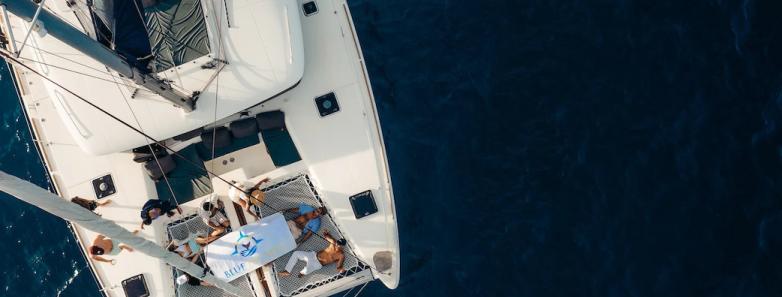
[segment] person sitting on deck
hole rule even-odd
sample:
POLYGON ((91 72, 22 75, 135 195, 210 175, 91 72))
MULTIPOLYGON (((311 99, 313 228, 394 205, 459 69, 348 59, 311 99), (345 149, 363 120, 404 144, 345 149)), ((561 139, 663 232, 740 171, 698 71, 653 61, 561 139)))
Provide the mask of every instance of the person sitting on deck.
POLYGON ((169 217, 173 216, 174 214, 173 210, 176 209, 179 214, 182 214, 182 211, 180 207, 171 205, 169 201, 161 201, 157 199, 149 199, 143 206, 141 212, 141 216, 142 220, 141 229, 144 229, 144 225, 150 225, 152 221, 160 217, 164 213, 169 217))
POLYGON ((230 227, 230 223, 229 219, 225 216, 224 211, 224 205, 222 201, 213 196, 209 201, 205 201, 202 205, 202 211, 201 215, 205 223, 209 226, 214 229, 210 235, 210 237, 216 237, 224 233, 225 233, 226 229, 230 227), (216 200, 216 203, 212 202, 212 201, 216 200))
POLYGON ((175 252, 184 258, 188 259, 195 263, 199 259, 198 255, 204 250, 202 248, 208 244, 218 238, 215 237, 208 238, 201 236, 190 236, 184 241, 179 243, 172 241, 169 245, 167 249, 172 252, 175 252))
POLYGON ((346 272, 343 266, 345 259, 343 247, 346 243, 346 239, 335 240, 328 232, 324 232, 324 238, 329 242, 329 246, 319 252, 309 251, 294 251, 289 259, 284 271, 279 273, 280 276, 288 276, 298 261, 301 260, 305 262, 305 266, 300 272, 299 277, 309 274, 316 270, 320 269, 324 266, 336 262, 338 272, 341 273, 346 272))
POLYGON ((261 219, 255 212, 250 209, 251 205, 261 206, 265 197, 264 192, 260 190, 260 185, 269 181, 269 177, 263 179, 253 186, 248 189, 245 189, 245 184, 234 181, 230 182, 234 185, 229 188, 228 193, 229 198, 234 202, 240 205, 242 209, 249 213, 257 219, 261 219), (247 193, 251 193, 248 197, 247 193))
MULTIPOLYGON (((98 235, 93 242, 88 251, 89 251, 91 258, 97 261, 106 262, 115 266, 116 262, 115 258, 110 260, 102 257, 103 255, 114 256, 118 255, 123 249, 129 252, 135 251, 130 247, 124 244, 119 243, 114 240, 103 235, 98 235)), ((135 231, 133 233, 135 234, 139 231, 135 231)))
MULTIPOLYGON (((102 201, 100 201, 90 200, 76 196, 70 199, 70 201, 78 205, 95 213, 95 211, 98 207, 103 206, 104 206, 110 203, 111 201, 110 199, 106 199, 102 201)), ((96 213, 98 216, 102 216, 100 214, 96 213)))
POLYGON ((293 236, 296 240, 297 245, 302 243, 311 237, 314 232, 318 232, 321 226, 321 215, 327 212, 326 211, 325 207, 315 208, 302 202, 298 208, 287 209, 286 212, 289 211, 297 212, 299 215, 292 220, 287 221, 290 230, 293 236))

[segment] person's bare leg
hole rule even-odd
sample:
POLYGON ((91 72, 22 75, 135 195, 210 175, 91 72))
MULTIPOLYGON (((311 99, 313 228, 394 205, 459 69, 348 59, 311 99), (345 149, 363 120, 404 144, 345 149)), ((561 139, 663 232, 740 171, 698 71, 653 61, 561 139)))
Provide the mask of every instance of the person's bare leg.
POLYGON ((111 203, 112 201, 110 199, 107 199, 103 200, 98 200, 97 203, 98 206, 104 206, 111 203))

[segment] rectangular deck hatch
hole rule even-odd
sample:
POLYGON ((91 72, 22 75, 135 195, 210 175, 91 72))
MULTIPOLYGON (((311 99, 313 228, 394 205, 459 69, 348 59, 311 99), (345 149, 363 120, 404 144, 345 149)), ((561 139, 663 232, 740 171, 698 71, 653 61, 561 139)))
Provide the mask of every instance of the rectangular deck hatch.
POLYGON ((350 202, 356 219, 360 219, 364 217, 368 216, 377 212, 378 210, 371 191, 367 189, 367 191, 349 197, 350 202))
POLYGON ((131 297, 149 297, 150 293, 144 278, 143 274, 140 274, 129 278, 122 281, 122 286, 126 296, 131 297))

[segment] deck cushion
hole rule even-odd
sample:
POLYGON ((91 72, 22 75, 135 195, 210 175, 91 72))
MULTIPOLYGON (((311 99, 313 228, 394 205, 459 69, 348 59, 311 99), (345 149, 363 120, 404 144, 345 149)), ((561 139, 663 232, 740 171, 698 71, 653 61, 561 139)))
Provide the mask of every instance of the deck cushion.
POLYGON ((204 132, 204 130, 201 126, 201 128, 195 129, 184 133, 173 137, 172 139, 178 141, 186 141, 199 136, 204 132))
POLYGON ((218 127, 212 131, 211 129, 201 135, 202 140, 201 144, 206 148, 211 151, 212 147, 216 149, 224 147, 231 145, 232 141, 230 133, 226 127, 218 127))
POLYGON ((281 167, 295 162, 301 160, 297 150, 293 141, 287 130, 281 129, 273 129, 269 130, 263 130, 261 133, 262 137, 268 152, 273 162, 276 167, 281 167))
POLYGON ((258 131, 258 126, 256 118, 246 118, 244 119, 238 120, 230 123, 229 126, 230 131, 234 138, 241 138, 249 136, 253 134, 257 134, 259 130, 258 131))
POLYGON ((257 114, 256 116, 258 127, 261 131, 273 129, 285 129, 285 124, 284 113, 279 110, 274 111, 266 112, 257 114))
POLYGON ((172 202, 185 203, 199 197, 204 196, 213 192, 211 180, 203 169, 203 161, 200 157, 196 147, 201 146, 200 144, 193 144, 177 152, 177 161, 180 165, 174 170, 167 174, 167 184, 165 180, 159 180, 156 184, 158 199, 172 202), (188 162, 178 158, 186 158, 188 162))
POLYGON ((153 159, 145 163, 144 167, 149 176, 154 180, 159 180, 165 174, 167 174, 172 171, 176 168, 176 163, 170 155, 167 155, 162 157, 157 158, 157 162, 153 159))

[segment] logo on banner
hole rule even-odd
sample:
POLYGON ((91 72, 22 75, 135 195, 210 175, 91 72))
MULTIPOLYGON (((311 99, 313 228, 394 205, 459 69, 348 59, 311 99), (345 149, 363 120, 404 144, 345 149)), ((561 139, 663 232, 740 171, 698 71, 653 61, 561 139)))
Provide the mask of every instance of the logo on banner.
POLYGON ((246 234, 240 230, 239 235, 234 246, 234 252, 230 255, 239 255, 243 257, 250 257, 254 255, 257 251, 258 247, 263 240, 264 239, 256 239, 253 233, 246 234))

